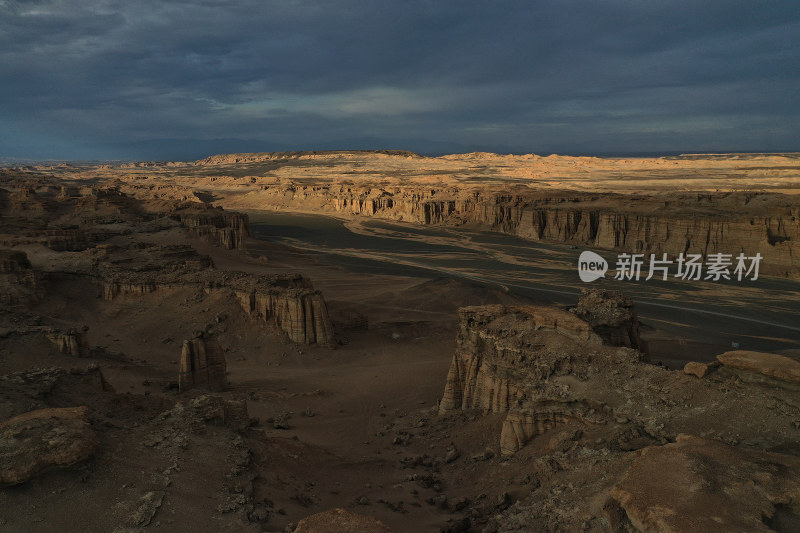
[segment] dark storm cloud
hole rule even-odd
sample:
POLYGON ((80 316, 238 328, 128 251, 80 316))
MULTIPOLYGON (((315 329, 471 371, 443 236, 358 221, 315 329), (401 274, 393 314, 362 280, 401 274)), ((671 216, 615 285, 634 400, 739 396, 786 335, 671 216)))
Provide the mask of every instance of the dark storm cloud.
MULTIPOLYGON (((182 157, 188 140, 247 139, 263 141, 263 149, 330 147, 405 147, 425 151, 426 145, 530 151, 587 151, 796 149, 800 68, 800 14, 794 2, 651 2, 629 1, 473 2, 413 1, 405 2, 207 1, 0 1, 0 118, 5 126, 0 137, 0 155, 75 157, 182 157), (159 154, 151 153, 158 139, 164 139, 159 154)), ((198 143, 199 151, 213 150, 213 142, 198 143)), ((225 141, 225 149, 236 149, 236 141, 225 141)))

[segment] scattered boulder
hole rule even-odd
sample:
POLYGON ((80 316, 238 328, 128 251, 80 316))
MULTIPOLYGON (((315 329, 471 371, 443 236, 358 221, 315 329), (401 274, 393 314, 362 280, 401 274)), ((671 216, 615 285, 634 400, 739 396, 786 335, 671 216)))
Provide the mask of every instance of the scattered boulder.
POLYGON ((800 513, 800 458, 783 454, 731 447, 721 442, 680 434, 675 443, 643 448, 622 478, 611 491, 611 495, 622 507, 631 523, 638 531, 656 532, 688 532, 773 531, 763 521, 774 516, 777 506, 788 505, 791 512, 800 513))
POLYGON ((90 457, 96 449, 99 443, 87 417, 88 407, 73 407, 69 408, 46 408, 25 413, 0 423, 0 484, 12 485, 21 483, 53 467, 66 467, 90 457))
POLYGON ((702 378, 706 376, 709 370, 709 366, 703 363, 695 362, 688 362, 683 369, 684 374, 692 375, 698 378, 702 378))
POLYGON ((342 508, 335 508, 306 517, 299 522, 293 533, 328 533, 332 532, 343 533, 392 533, 391 529, 375 518, 354 513, 342 508))
POLYGON ((800 385, 800 361, 792 358, 776 354, 741 350, 736 350, 723 353, 717 356, 718 361, 728 367, 758 374, 781 381, 800 385))

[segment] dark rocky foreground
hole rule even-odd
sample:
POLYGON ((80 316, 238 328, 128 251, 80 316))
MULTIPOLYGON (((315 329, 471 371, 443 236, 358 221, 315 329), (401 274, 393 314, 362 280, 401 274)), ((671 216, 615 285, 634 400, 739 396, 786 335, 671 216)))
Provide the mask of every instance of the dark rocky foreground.
POLYGON ((788 357, 748 352, 728 352, 707 368, 702 379, 684 372, 667 370, 642 362, 643 354, 628 346, 638 343, 638 324, 628 299, 616 294, 588 289, 573 313, 552 308, 494 306, 462 309, 457 348, 439 411, 443 417, 456 410, 473 409, 503 413, 505 417, 498 439, 503 456, 521 453, 531 446, 537 451, 526 453, 527 464, 510 459, 519 468, 527 468, 535 486, 530 495, 499 517, 490 519, 487 531, 566 530, 647 531, 768 531, 774 517, 799 512, 800 424, 795 398, 800 382, 800 363, 788 357), (612 333, 607 319, 600 327, 579 317, 617 316, 612 333))

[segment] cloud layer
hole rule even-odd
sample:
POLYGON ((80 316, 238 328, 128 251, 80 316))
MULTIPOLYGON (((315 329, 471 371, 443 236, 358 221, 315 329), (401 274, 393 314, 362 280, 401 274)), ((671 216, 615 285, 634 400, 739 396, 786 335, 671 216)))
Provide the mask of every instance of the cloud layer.
POLYGON ((75 158, 186 158, 229 149, 395 148, 434 151, 462 148, 530 152, 624 152, 694 150, 762 150, 799 149, 800 129, 800 13, 794 1, 776 2, 507 1, 495 2, 412 0, 403 2, 367 1, 230 1, 0 0, 0 156, 75 158))

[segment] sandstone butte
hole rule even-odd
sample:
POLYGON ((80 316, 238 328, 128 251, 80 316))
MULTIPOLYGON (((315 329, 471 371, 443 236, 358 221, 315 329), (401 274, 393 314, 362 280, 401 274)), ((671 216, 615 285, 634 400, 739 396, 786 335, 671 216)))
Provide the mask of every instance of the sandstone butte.
POLYGON ((537 386, 548 385, 552 376, 583 372, 589 365, 618 364, 617 359, 633 361, 642 357, 633 351, 619 354, 604 347, 603 337, 628 345, 642 346, 638 333, 638 321, 631 301, 618 293, 586 288, 579 304, 572 312, 546 307, 517 307, 489 306, 464 308, 459 311, 461 326, 457 339, 457 348, 448 374, 444 395, 439 406, 440 415, 456 409, 476 409, 492 412, 508 412, 500 438, 500 450, 505 456, 514 453, 536 436, 571 419, 582 420, 590 423, 596 416, 584 401, 564 400, 550 391, 534 392, 537 386), (595 328, 579 316, 586 317, 595 323, 595 328))
MULTIPOLYGON (((725 377, 714 374, 704 381, 643 362, 644 355, 626 346, 637 341, 638 321, 630 301, 615 292, 586 289, 579 304, 570 311, 555 308, 490 306, 462 308, 457 345, 438 411, 443 418, 467 409, 504 416, 498 444, 504 457, 513 457, 533 445, 536 450, 527 460, 540 456, 571 457, 572 468, 595 468, 598 458, 571 456, 569 441, 602 434, 599 443, 611 438, 620 450, 639 449, 631 462, 630 455, 618 455, 620 478, 606 471, 605 481, 591 481, 586 490, 593 496, 586 501, 571 500, 560 505, 544 529, 567 523, 577 526, 586 517, 602 513, 610 531, 684 532, 695 531, 771 531, 765 522, 782 513, 785 506, 792 513, 798 513, 800 460, 792 455, 765 452, 762 448, 781 447, 800 438, 797 423, 790 420, 792 415, 771 410, 763 388, 768 387, 771 395, 791 403, 795 390, 785 383, 789 359, 771 354, 722 354, 719 361, 764 373, 769 380, 745 385, 732 395, 725 377), (615 330, 609 331, 607 321, 594 321, 598 330, 578 316, 617 316, 625 319, 613 322, 615 330), (669 398, 693 396, 690 410, 669 398), (733 447, 743 439, 759 447, 733 447), (560 428, 566 443, 551 435, 560 428), (716 435, 714 440, 691 435, 716 435), (624 346, 612 346, 610 339, 624 346), (734 427, 735 434, 724 435, 734 427)), ((503 523, 522 524, 526 517, 542 516, 548 505, 530 502, 508 515, 503 523)))
POLYGON ((180 391, 195 387, 202 388, 212 391, 223 391, 227 388, 226 369, 226 363, 223 350, 215 339, 201 335, 190 340, 184 340, 181 351, 178 384, 180 391))

